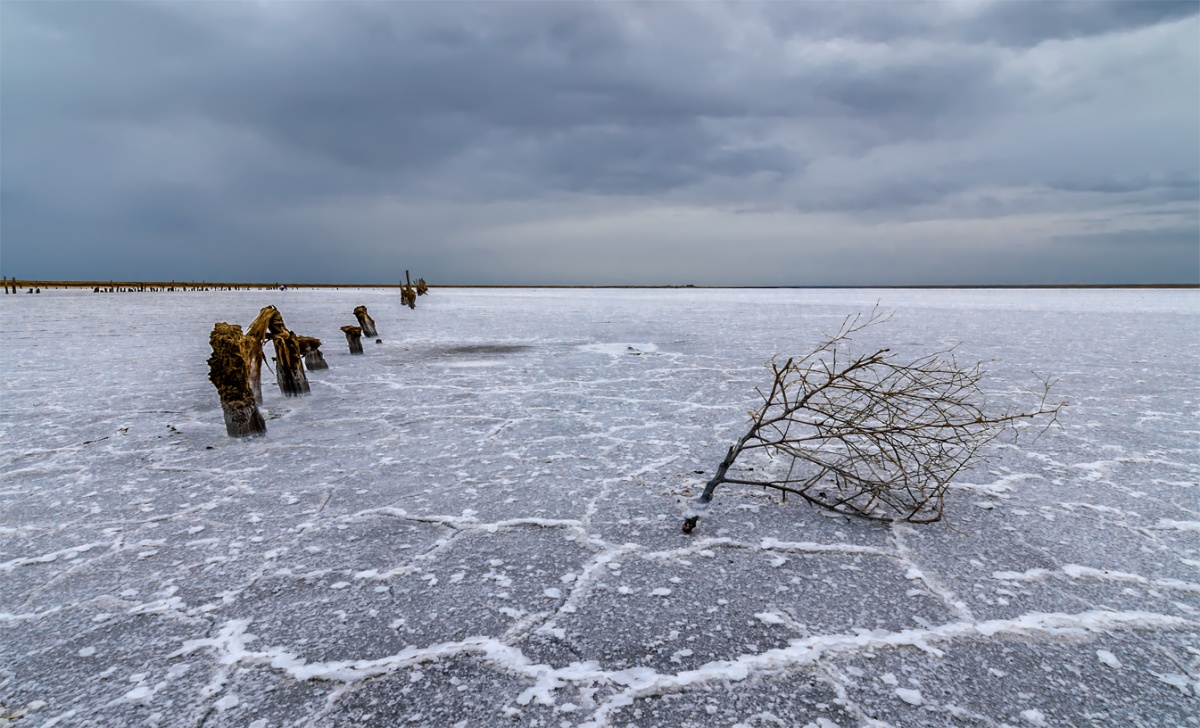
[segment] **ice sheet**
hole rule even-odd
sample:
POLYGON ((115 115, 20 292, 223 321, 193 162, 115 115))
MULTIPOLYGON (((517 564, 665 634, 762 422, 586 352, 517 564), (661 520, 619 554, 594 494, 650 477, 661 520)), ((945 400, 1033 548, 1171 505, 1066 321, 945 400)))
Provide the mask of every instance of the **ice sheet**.
POLYGON ((30 725, 476 725, 510 719, 521 725, 937 725, 1196 724, 1200 667, 1200 292, 1184 290, 985 291, 435 289, 410 312, 392 289, 99 294, 53 290, 0 298, 0 697, 30 725), (919 354, 958 343, 960 360, 986 360, 992 406, 1021 405, 1035 372, 1059 378, 1063 428, 1001 444, 951 488, 944 523, 912 528, 849 520, 750 488, 724 485, 690 537, 678 529, 683 515, 744 425, 771 356, 804 353, 844 317, 878 302, 896 316, 860 341, 919 354), (309 373, 312 396, 285 400, 264 370, 266 438, 228 439, 207 370, 208 334, 216 320, 245 324, 266 304, 277 305, 291 330, 321 338, 330 369, 309 373), (351 358, 339 330, 365 303, 383 339, 351 358))

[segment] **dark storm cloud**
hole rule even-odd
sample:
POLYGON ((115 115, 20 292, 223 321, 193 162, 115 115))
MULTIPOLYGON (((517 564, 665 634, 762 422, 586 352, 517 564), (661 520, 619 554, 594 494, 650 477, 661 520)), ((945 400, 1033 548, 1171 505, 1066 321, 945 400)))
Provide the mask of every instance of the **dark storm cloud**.
MULTIPOLYGON (((83 277, 179 277, 210 264, 210 277, 239 277, 204 261, 235 255, 261 266, 250 277, 369 280, 362 257, 395 265, 421 257, 440 277, 466 281, 511 274, 523 270, 519 234, 533 236, 529 254, 565 282, 598 282, 588 250, 607 241, 588 238, 572 247, 536 241, 571 237, 576 225, 615 230, 648 260, 662 258, 661 281, 679 252, 667 242, 723 233, 737 246, 749 216, 780 249, 801 250, 804 234, 777 234, 782 213, 801 231, 813 226, 804 216, 842 216, 846 247, 874 235, 855 226, 942 219, 944 235, 962 234, 962 219, 1040 217, 1045 244, 1134 204, 1187 228, 1200 176, 1195 3, 781 3, 751 4, 485 3, 60 3, 5 3, 0 10, 0 198, 4 272, 51 277, 67 256, 83 277)), ((756 283, 754 269, 743 269, 738 282, 756 283)))
POLYGON ((966 24, 964 37, 970 41, 992 41, 1017 47, 1030 47, 1047 40, 1077 38, 1133 30, 1194 15, 1197 11, 1196 2, 1150 2, 1109 2, 1093 3, 1071 2, 1000 2, 989 4, 986 9, 966 24))
POLYGON ((891 2, 887 0, 847 3, 769 3, 763 11, 781 37, 840 37, 878 43, 891 43, 908 40, 953 41, 972 43, 991 42, 1007 46, 1027 48, 1048 40, 1078 38, 1133 30, 1197 14, 1196 3, 1184 1, 1107 2, 1057 2, 1042 0, 1004 0, 1000 2, 947 4, 935 2, 891 2))

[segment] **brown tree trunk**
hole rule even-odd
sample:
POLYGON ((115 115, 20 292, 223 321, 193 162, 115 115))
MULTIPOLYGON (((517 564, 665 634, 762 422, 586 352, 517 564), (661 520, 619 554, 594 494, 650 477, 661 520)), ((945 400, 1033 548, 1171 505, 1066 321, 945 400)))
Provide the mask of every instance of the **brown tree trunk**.
POLYGON ((310 393, 310 389, 304 369, 298 343, 295 336, 285 329, 277 333, 272 337, 276 353, 276 377, 281 393, 286 397, 302 396, 310 393))
POLYGON ((245 402, 234 404, 222 402, 222 409, 228 436, 235 437, 260 436, 266 433, 265 421, 254 402, 245 402))
POLYGON ((349 347, 350 355, 363 354, 363 350, 361 342, 361 336, 362 332, 360 327, 350 326, 344 326, 340 328, 345 334, 349 347))
POLYGON ((304 362, 307 369, 311 371, 322 369, 328 369, 328 365, 323 356, 321 350, 313 350, 304 355, 304 362))
POLYGON ((322 342, 318 339, 314 337, 302 336, 296 336, 304 363, 309 371, 320 369, 327 369, 328 365, 324 359, 323 355, 319 348, 322 342))
POLYGON ((360 324, 362 335, 366 336, 370 338, 374 338, 378 336, 375 326, 375 322, 369 315, 365 306, 360 305, 353 310, 354 315, 360 324))
POLYGON ((228 435, 232 437, 259 436, 266 433, 265 422, 258 410, 254 393, 251 387, 250 366, 253 359, 246 354, 250 349, 239 325, 224 323, 216 323, 210 337, 212 353, 208 361, 210 368, 209 378, 217 389, 221 404, 228 435))

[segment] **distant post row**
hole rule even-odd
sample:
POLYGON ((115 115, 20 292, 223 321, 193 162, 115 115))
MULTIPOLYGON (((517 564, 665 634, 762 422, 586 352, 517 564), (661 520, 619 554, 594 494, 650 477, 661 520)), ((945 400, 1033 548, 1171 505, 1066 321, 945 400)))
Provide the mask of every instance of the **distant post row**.
MULTIPOLYGON (((304 396, 311 392, 305 372, 329 368, 320 349, 322 342, 318 338, 296 334, 286 327, 282 315, 274 305, 263 307, 244 333, 240 325, 223 322, 216 323, 210 335, 209 379, 217 390, 228 435, 232 437, 260 436, 266 434, 266 424, 258 408, 262 402, 261 370, 264 359, 263 347, 268 339, 275 347, 275 375, 281 394, 286 397, 304 396)), ((378 336, 375 322, 364 305, 352 310, 359 326, 347 325, 341 327, 352 355, 364 354, 360 338, 364 335, 373 338, 378 336)), ((418 279, 417 287, 406 286, 401 290, 402 302, 415 310, 415 297, 427 294, 428 288, 423 279, 418 279)))
MULTIPOLYGON (((0 278, 0 287, 6 295, 20 293, 23 287, 30 294, 41 294, 43 286, 48 289, 58 288, 67 289, 92 287, 94 293, 174 292, 244 291, 257 290, 287 290, 287 284, 215 284, 204 282, 177 283, 173 281, 166 283, 131 282, 99 284, 94 282, 44 281, 23 281, 13 278, 0 278)), ((400 282, 402 303, 414 309, 416 296, 428 293, 428 286, 423 278, 419 278, 414 286, 411 282, 400 282)), ((327 285, 317 287, 333 287, 327 285)))

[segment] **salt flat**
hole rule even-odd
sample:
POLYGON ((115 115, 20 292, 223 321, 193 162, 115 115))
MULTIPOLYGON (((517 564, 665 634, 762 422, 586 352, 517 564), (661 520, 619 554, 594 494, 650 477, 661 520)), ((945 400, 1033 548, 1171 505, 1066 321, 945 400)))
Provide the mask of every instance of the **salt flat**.
POLYGON ((869 291, 435 289, 410 312, 392 289, 123 293, 56 291, 0 297, 0 716, 25 711, 18 725, 305 726, 377 725, 684 726, 1167 726, 1200 724, 1200 292, 1192 290, 869 291), (751 488, 724 485, 693 535, 680 533, 681 514, 742 429, 771 355, 804 354, 845 316, 878 301, 896 315, 861 341, 918 354, 958 343, 960 360, 988 360, 985 387, 996 408, 1027 403, 1035 372, 1057 377, 1063 427, 992 447, 993 459, 961 477, 950 493, 944 522, 921 527, 847 519, 751 488), (310 373, 311 396, 284 400, 264 370, 264 439, 230 440, 205 365, 213 322, 247 323, 267 304, 277 305, 291 330, 322 338, 330 369, 310 373), (365 303, 383 339, 352 358, 338 329, 365 303))

